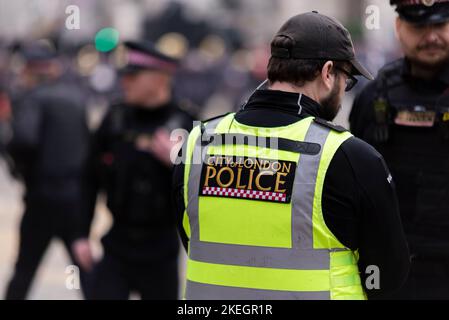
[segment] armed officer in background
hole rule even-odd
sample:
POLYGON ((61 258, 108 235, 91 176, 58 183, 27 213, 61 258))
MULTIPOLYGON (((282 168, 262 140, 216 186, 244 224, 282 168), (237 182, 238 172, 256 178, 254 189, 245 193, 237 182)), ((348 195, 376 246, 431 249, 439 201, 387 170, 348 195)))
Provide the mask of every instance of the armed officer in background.
POLYGON ((95 269, 91 299, 128 299, 131 291, 137 291, 143 299, 178 299, 178 267, 179 241, 176 229, 176 224, 172 215, 170 198, 172 165, 170 154, 175 142, 170 140, 170 133, 177 128, 191 129, 193 119, 179 108, 172 95, 172 80, 178 65, 178 61, 158 51, 151 42, 126 42, 128 64, 121 71, 121 83, 124 95, 123 103, 112 106, 96 134, 93 161, 95 162, 97 187, 93 193, 102 188, 106 192, 108 208, 113 216, 113 226, 103 239, 104 256, 95 269))
MULTIPOLYGON (((82 231, 82 211, 85 210, 83 188, 89 145, 89 132, 86 119, 86 103, 81 92, 77 86, 66 81, 63 75, 63 66, 52 48, 40 42, 32 42, 23 47, 22 52, 25 62, 21 77, 21 90, 12 101, 12 114, 10 121, 12 132, 12 138, 7 144, 7 151, 14 161, 15 175, 20 177, 25 185, 25 210, 21 222, 18 255, 14 273, 6 292, 6 299, 25 299, 38 265, 53 237, 57 237, 62 240, 73 261, 72 249, 76 246, 75 241, 82 231)), ((81 285, 85 285, 85 271, 89 271, 90 261, 84 259, 79 260, 81 268, 81 285)))
POLYGON ((374 145, 384 157, 396 182, 401 213, 412 256, 412 265, 408 280, 396 298, 407 299, 449 299, 449 86, 449 0, 432 1, 392 0, 390 4, 395 5, 399 16, 396 21, 396 33, 405 57, 390 64, 381 69, 375 81, 369 84, 355 100, 350 119, 352 133, 374 145))

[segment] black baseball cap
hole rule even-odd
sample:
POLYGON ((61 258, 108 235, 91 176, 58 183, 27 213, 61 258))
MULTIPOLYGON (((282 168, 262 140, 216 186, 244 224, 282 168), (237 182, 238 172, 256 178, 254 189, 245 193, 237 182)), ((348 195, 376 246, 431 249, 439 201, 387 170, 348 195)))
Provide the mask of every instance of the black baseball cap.
POLYGON ((277 47, 272 45, 271 50, 271 56, 276 58, 287 59, 303 59, 305 60, 312 59, 338 61, 348 61, 352 66, 351 74, 356 75, 360 75, 370 80, 374 79, 368 70, 361 65, 359 61, 355 58, 355 52, 349 32, 343 25, 336 20, 327 16, 321 14, 316 11, 296 15, 289 19, 281 28, 278 32, 275 37, 282 36, 290 38, 294 43, 291 48, 277 47))
POLYGON ((390 4, 396 6, 396 10, 401 18, 411 23, 421 25, 432 24, 436 24, 445 22, 449 21, 449 0, 390 0, 390 4))
POLYGON ((123 44, 127 50, 127 63, 125 67, 118 71, 123 74, 138 72, 142 70, 159 70, 171 73, 175 71, 179 64, 179 60, 171 57, 159 51, 153 43, 149 41, 128 41, 123 44))

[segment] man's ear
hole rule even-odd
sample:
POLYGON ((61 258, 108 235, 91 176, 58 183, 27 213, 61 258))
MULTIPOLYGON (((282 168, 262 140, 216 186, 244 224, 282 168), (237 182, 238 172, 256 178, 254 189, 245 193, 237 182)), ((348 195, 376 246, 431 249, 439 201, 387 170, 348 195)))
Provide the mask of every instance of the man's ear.
POLYGON ((331 61, 327 61, 323 67, 321 73, 321 78, 324 84, 324 85, 329 91, 332 90, 335 80, 335 78, 333 74, 332 75, 332 70, 334 67, 334 63, 331 61))
POLYGON ((402 26, 403 23, 400 17, 398 17, 400 16, 396 17, 395 24, 395 36, 398 41, 399 39, 399 31, 402 26))

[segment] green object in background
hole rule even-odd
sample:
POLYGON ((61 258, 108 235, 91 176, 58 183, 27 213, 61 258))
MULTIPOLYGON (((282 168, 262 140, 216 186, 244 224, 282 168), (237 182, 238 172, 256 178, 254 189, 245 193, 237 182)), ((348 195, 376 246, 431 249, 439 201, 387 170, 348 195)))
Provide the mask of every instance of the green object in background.
POLYGON ((112 28, 104 28, 97 32, 97 33, 95 37, 95 46, 97 50, 103 52, 107 52, 112 50, 118 45, 119 41, 119 33, 116 29, 112 28))

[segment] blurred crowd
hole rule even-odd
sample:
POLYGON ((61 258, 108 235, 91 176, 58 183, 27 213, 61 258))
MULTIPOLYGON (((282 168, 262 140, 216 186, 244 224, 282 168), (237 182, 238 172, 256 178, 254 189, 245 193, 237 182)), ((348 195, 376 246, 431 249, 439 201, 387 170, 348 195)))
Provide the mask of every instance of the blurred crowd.
MULTIPOLYGON (((241 32, 233 27, 220 29, 205 22, 191 22, 185 17, 182 5, 175 2, 170 5, 159 16, 146 19, 143 25, 143 38, 152 41, 161 51, 182 60, 182 65, 177 74, 174 93, 190 111, 202 117, 235 110, 238 105, 257 83, 265 80, 265 69, 268 58, 268 46, 247 47, 241 32)), ((54 32, 37 41, 55 51, 62 66, 64 79, 80 87, 87 99, 87 107, 97 121, 93 120, 93 126, 98 123, 97 110, 103 111, 106 106, 120 98, 120 88, 115 70, 125 64, 122 45, 110 52, 104 53, 97 51, 92 41, 87 43, 67 43, 58 38, 58 33, 54 32)), ((4 41, 0 40, 0 87, 4 95, 8 94, 9 100, 14 100, 28 86, 26 62, 35 58, 29 56, 30 41, 4 41)))

